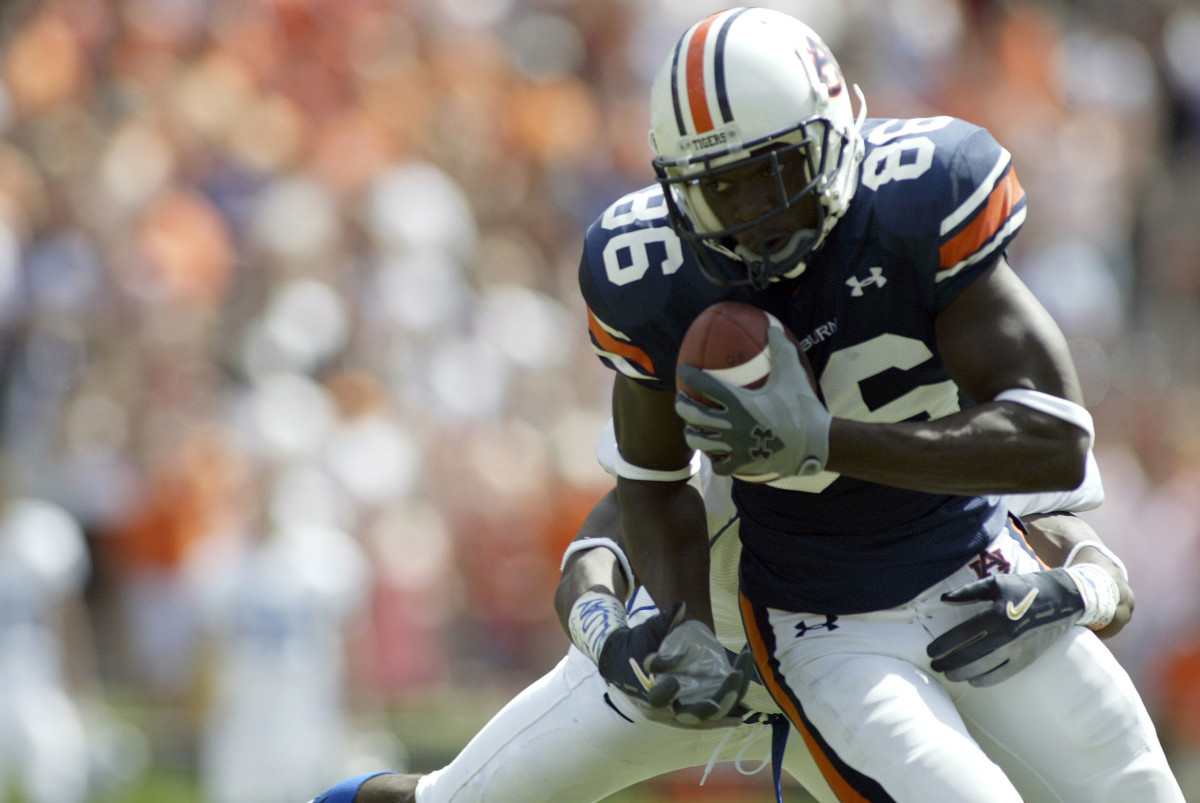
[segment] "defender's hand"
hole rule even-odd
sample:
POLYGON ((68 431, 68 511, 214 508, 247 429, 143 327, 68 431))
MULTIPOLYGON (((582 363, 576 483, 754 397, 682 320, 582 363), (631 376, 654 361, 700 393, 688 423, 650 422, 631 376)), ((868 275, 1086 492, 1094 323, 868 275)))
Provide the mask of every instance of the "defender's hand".
POLYGON ((678 654, 664 655, 660 652, 668 635, 682 623, 685 611, 684 603, 678 602, 634 627, 617 627, 608 633, 595 661, 603 678, 634 700, 652 708, 663 708, 673 702, 680 687, 679 678, 659 675, 672 667, 685 656, 678 654))
POLYGON ((676 395, 676 412, 686 423, 685 438, 689 446, 708 453, 715 473, 788 476, 817 474, 823 469, 828 458, 831 415, 818 398, 794 347, 783 330, 771 327, 767 336, 773 362, 771 372, 761 388, 747 389, 723 382, 691 364, 678 365, 678 377, 688 388, 704 397, 712 407, 681 392, 676 395))
POLYGON ((927 646, 927 653, 933 660, 930 666, 953 682, 966 681, 977 687, 993 686, 1014 675, 1024 668, 1084 615, 1085 603, 1074 576, 1064 568, 1026 574, 993 576, 969 584, 942 596, 942 600, 953 604, 990 603, 986 609, 937 638, 927 646))

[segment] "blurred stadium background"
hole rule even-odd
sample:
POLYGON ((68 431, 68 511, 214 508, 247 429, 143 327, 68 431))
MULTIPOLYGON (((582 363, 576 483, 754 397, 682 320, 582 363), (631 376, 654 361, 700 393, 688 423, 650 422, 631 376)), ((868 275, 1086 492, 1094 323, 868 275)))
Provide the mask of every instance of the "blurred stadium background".
MULTIPOLYGON (((606 415, 611 377, 590 352, 575 277, 583 228, 615 197, 650 182, 645 89, 659 59, 687 24, 729 3, 640 0, 27 0, 0 6, 0 465, 5 505, 0 534, 0 794, 21 802, 298 803, 338 778, 380 764, 419 771, 440 767, 511 694, 552 666, 566 646, 550 605, 562 547, 607 483, 591 452, 606 415)), ((986 126, 1012 151, 1031 209, 1012 262, 1068 333, 1095 418, 1109 501, 1088 517, 1127 560, 1139 599, 1133 624, 1109 645, 1139 685, 1186 789, 1200 802, 1200 10, 1193 1, 802 0, 766 4, 801 16, 825 37, 876 116, 957 115, 986 126)), ((700 789, 698 770, 644 785, 620 801, 768 799, 768 772, 746 780, 724 766, 700 789)))

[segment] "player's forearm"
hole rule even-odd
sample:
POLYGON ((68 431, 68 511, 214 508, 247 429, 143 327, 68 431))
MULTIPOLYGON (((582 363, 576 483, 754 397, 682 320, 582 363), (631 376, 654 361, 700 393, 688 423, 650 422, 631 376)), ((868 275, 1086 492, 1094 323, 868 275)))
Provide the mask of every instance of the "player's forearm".
POLYGON ((362 785, 354 799, 354 803, 412 803, 415 799, 416 784, 420 776, 396 774, 382 774, 368 780, 362 785))
POLYGON ((562 577, 555 593, 555 607, 564 633, 571 636, 569 621, 571 609, 582 594, 588 591, 595 591, 608 594, 619 599, 624 599, 628 590, 621 568, 615 554, 607 548, 593 548, 572 556, 565 565, 562 577))
POLYGON ((618 483, 626 550, 640 584, 645 586, 660 608, 679 600, 686 602, 686 618, 699 620, 711 628, 713 624, 708 588, 709 570, 709 555, 706 518, 702 498, 695 488, 683 482, 657 482, 622 479, 618 483))
POLYGON ((570 636, 569 621, 571 609, 582 594, 588 591, 600 591, 624 601, 630 590, 621 561, 615 550, 623 549, 624 538, 621 529, 621 515, 615 487, 598 501, 581 526, 569 549, 562 567, 562 574, 555 596, 555 608, 564 631, 570 636))
MULTIPOLYGON (((1069 513, 1053 513, 1049 514, 1033 514, 1021 517, 1027 528, 1027 539, 1039 558, 1049 566, 1055 567, 1064 565, 1072 549, 1077 545, 1086 541, 1104 543, 1099 535, 1084 521, 1069 513)), ((1109 638, 1121 631, 1131 618, 1135 605, 1135 595, 1124 571, 1105 552, 1085 546, 1072 557, 1072 565, 1090 563, 1101 567, 1111 576, 1120 592, 1116 612, 1111 622, 1096 633, 1102 638, 1109 638)))
POLYGON ((828 469, 851 477, 892 486, 936 493, 973 495, 1039 492, 1075 488, 1083 481, 1089 435, 1071 424, 1014 403, 988 403, 933 421, 886 424, 865 423, 835 418, 830 428, 828 469))

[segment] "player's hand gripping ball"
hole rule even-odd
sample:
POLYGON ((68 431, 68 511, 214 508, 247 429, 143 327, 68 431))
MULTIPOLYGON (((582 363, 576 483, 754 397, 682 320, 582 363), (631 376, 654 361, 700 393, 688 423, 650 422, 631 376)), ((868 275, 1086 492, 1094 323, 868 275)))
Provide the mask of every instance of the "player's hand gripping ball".
POLYGON ((709 306, 692 322, 681 344, 676 371, 676 411, 685 422, 685 439, 691 447, 707 453, 716 473, 754 482, 766 482, 786 476, 819 474, 828 458, 828 436, 831 416, 818 396, 816 377, 797 339, 775 316, 748 304, 726 301, 709 306))

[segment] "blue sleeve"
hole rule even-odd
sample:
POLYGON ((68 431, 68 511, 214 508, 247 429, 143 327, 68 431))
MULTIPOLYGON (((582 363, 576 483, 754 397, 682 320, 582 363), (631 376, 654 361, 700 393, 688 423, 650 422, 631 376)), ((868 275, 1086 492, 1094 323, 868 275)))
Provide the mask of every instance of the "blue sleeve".
POLYGON ((358 791, 365 782, 379 775, 386 774, 395 774, 390 771, 380 771, 367 773, 346 779, 316 797, 311 803, 353 803, 358 791))

